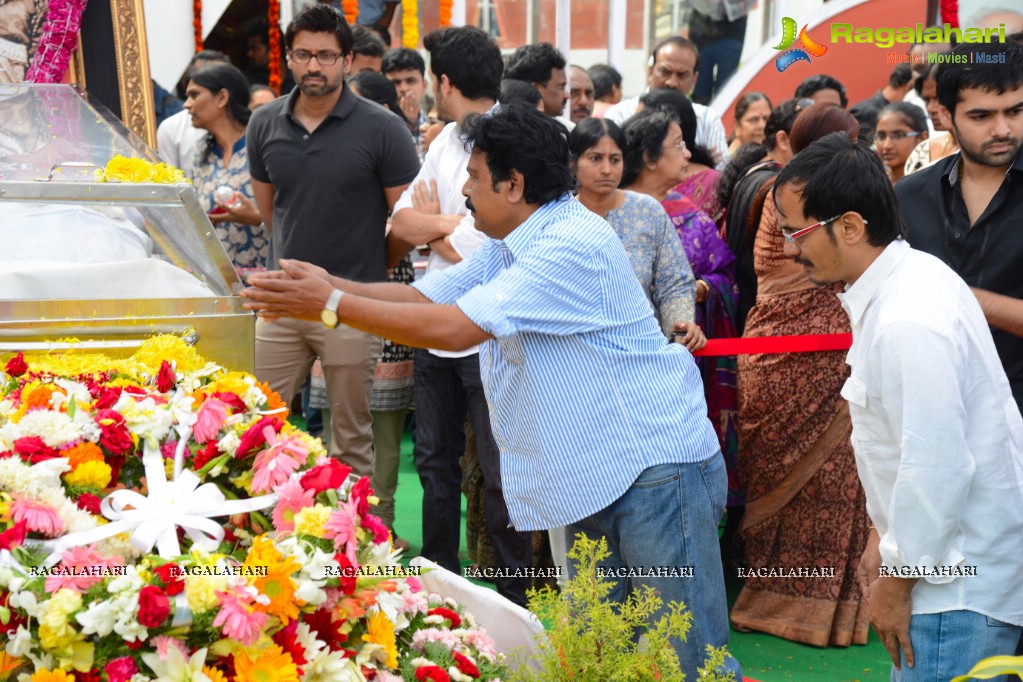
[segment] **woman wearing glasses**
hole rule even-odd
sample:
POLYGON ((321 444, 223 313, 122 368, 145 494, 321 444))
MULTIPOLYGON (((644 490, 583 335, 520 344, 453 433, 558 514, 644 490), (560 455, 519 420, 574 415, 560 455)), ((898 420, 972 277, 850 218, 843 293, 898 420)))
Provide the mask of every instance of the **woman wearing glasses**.
MULTIPOLYGON (((735 257, 721 237, 714 221, 688 198, 674 190, 686 172, 691 155, 687 148, 682 129, 675 114, 666 109, 648 108, 628 120, 623 129, 626 141, 622 185, 626 190, 649 195, 661 203, 677 233, 696 278, 695 321, 708 339, 736 337, 735 323, 738 295, 735 279, 735 257)), ((742 505, 742 493, 738 478, 737 403, 735 357, 699 358, 710 419, 716 431, 729 475, 728 507, 742 505)))
MULTIPOLYGON (((850 440, 851 428, 848 407, 839 392, 848 374, 844 351, 745 355, 739 356, 739 466, 747 501, 741 528, 749 574, 731 612, 732 622, 738 629, 759 631, 814 646, 844 646, 867 643, 868 616, 857 582, 855 568, 868 539, 869 524, 850 440), (798 579, 757 575, 755 569, 775 567, 826 567, 833 576, 798 579)), ((779 216, 769 187, 754 242, 754 262, 758 284, 756 302, 746 320, 744 337, 832 334, 850 331, 834 286, 820 287, 810 280, 803 266, 784 253, 783 228, 802 217, 779 216)), ((855 118, 834 103, 810 105, 795 118, 788 140, 795 154, 827 134, 844 131, 855 139, 860 128, 855 118)), ((826 221, 812 229, 830 230, 830 216, 814 216, 826 221)), ((806 232, 788 235, 797 241, 806 238, 806 232)))
POLYGON ((875 147, 884 164, 893 183, 904 177, 906 162, 917 143, 928 138, 927 116, 917 105, 906 102, 896 102, 888 105, 879 112, 875 128, 875 147))

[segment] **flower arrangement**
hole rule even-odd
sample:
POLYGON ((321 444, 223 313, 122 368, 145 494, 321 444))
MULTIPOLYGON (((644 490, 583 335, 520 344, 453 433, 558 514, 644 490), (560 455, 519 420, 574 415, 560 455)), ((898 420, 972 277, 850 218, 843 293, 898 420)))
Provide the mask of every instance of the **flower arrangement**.
POLYGON ((402 46, 413 50, 418 48, 419 40, 419 31, 418 0, 403 0, 402 5, 402 46))
POLYGON ((282 81, 281 64, 281 42, 280 19, 280 0, 268 0, 268 38, 269 60, 269 87, 276 93, 280 93, 282 81))
POLYGON ((451 25, 453 8, 453 0, 439 0, 439 27, 447 27, 451 25))
POLYGON ((113 157, 104 168, 96 171, 96 175, 99 181, 104 182, 137 183, 156 183, 167 184, 188 183, 187 179, 181 170, 162 162, 154 163, 138 158, 128 158, 118 154, 113 157))
POLYGON ((342 10, 347 22, 351 25, 355 25, 359 14, 359 4, 358 0, 342 0, 342 10))
POLYGON ((82 18, 87 0, 49 0, 45 21, 39 43, 25 76, 26 81, 40 83, 59 83, 64 78, 72 54, 76 48, 81 26, 82 18))
POLYGON ((385 526, 370 511, 375 501, 368 478, 355 478, 347 466, 327 457, 321 442, 287 423, 287 408, 273 391, 250 376, 209 363, 176 337, 155 337, 127 360, 78 353, 10 358, 0 376, 0 629, 7 637, 0 659, 0 680, 21 673, 20 682, 277 681, 499 680, 508 674, 490 639, 456 603, 423 591, 412 569, 401 567, 385 526), (238 511, 232 522, 212 521, 238 511))

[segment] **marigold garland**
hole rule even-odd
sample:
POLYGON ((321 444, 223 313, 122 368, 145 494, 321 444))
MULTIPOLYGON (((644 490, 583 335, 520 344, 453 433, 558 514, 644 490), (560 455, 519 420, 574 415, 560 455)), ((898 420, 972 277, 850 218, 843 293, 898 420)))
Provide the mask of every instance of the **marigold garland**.
POLYGON ((269 82, 269 86, 275 93, 282 94, 280 90, 282 82, 281 61, 280 4, 279 0, 269 0, 268 9, 269 82))
POLYGON ((940 9, 941 21, 955 28, 959 28, 958 4, 958 0, 941 0, 940 5, 940 9))
POLYGON ((26 81, 40 83, 59 83, 67 70, 71 55, 76 47, 86 0, 50 0, 38 48, 33 56, 25 77, 26 81))
POLYGON ((137 158, 128 158, 121 155, 115 155, 103 169, 96 171, 97 178, 103 182, 176 184, 189 182, 182 171, 165 163, 153 163, 137 158))
POLYGON ((358 0, 342 0, 342 9, 345 17, 349 24, 354 25, 357 20, 359 12, 359 4, 358 0))
POLYGON ((204 49, 202 21, 202 0, 193 0, 193 27, 196 53, 204 49))
POLYGON ((407 48, 412 49, 417 49, 419 41, 418 0, 403 0, 402 5, 402 45, 407 48))
POLYGON ((453 5, 453 0, 439 0, 439 27, 446 27, 451 26, 453 5))

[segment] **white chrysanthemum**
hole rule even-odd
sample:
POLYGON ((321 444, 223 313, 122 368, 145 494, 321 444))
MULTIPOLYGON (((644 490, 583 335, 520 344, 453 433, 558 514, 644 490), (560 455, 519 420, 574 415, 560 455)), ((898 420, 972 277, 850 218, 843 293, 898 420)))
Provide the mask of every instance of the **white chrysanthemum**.
POLYGON ((358 664, 351 659, 345 657, 341 651, 332 651, 319 654, 302 667, 302 682, 365 682, 365 678, 362 674, 358 664))
POLYGON ((65 413, 50 410, 38 409, 27 412, 17 424, 9 423, 0 428, 0 439, 11 444, 18 438, 28 436, 39 436, 49 447, 58 448, 82 438, 82 429, 65 413))
POLYGON ((456 666, 451 666, 446 670, 452 682, 473 682, 473 678, 470 676, 461 672, 456 666))

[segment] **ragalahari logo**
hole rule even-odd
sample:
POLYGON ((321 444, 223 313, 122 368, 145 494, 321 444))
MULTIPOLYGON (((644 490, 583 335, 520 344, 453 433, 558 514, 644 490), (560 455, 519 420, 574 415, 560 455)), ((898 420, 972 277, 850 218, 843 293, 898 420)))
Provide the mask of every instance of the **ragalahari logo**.
POLYGON ((776 67, 779 72, 783 72, 798 61, 811 61, 810 55, 820 57, 827 53, 828 47, 809 36, 806 24, 799 33, 797 38, 802 48, 790 49, 797 39, 796 29, 798 24, 790 17, 784 17, 782 21, 783 32, 782 41, 773 49, 781 51, 785 51, 776 58, 776 67))

